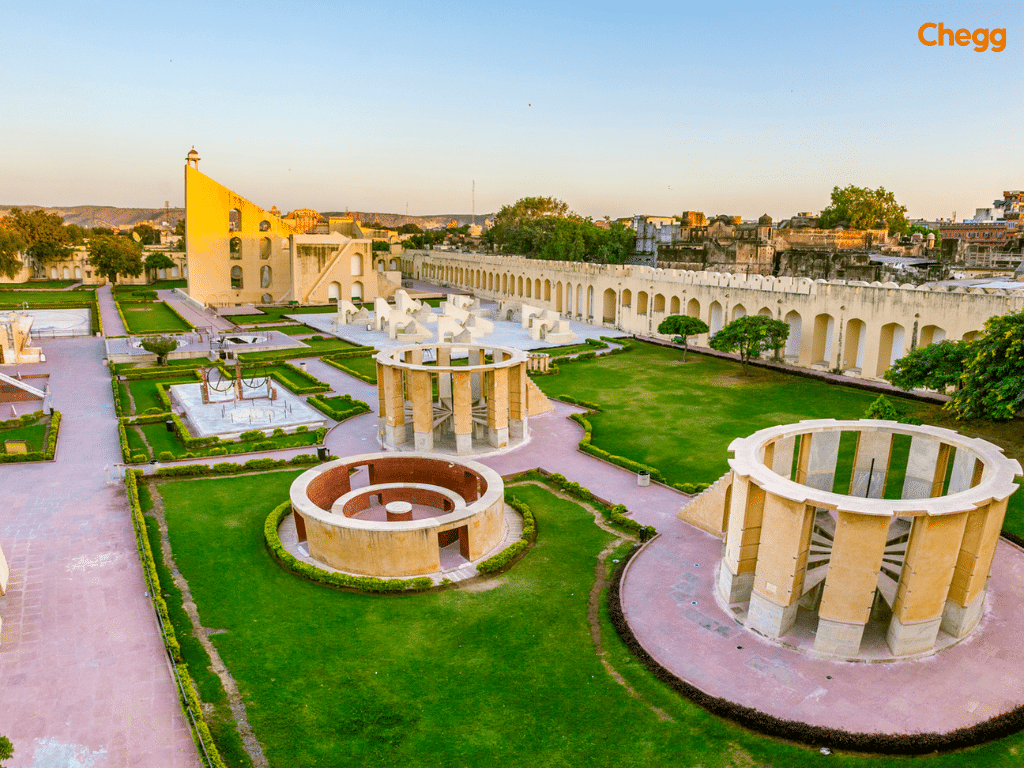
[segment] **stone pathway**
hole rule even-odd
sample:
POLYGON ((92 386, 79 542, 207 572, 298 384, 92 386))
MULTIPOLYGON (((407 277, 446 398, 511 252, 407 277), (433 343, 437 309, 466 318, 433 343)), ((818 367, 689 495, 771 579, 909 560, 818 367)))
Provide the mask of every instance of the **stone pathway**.
POLYGON ((123 336, 128 334, 119 314, 112 293, 112 288, 109 284, 97 287, 97 297, 102 319, 104 336, 123 336))
MULTIPOLYGON (((142 573, 122 484, 108 485, 104 468, 120 460, 111 390, 100 338, 42 342, 47 360, 37 371, 49 373, 54 407, 62 413, 60 440, 55 463, 0 465, 0 542, 13 572, 8 592, 0 601, 3 623, 0 650, 0 732, 12 740, 16 756, 5 764, 12 768, 82 766, 199 766, 200 762, 177 697, 142 573)), ((103 309, 105 327, 109 332, 110 313, 103 309)))
POLYGON ((192 304, 179 296, 172 290, 161 289, 157 291, 158 298, 166 302, 197 329, 206 330, 212 326, 216 331, 227 331, 234 330, 235 324, 231 321, 220 316, 211 310, 200 311, 192 304))

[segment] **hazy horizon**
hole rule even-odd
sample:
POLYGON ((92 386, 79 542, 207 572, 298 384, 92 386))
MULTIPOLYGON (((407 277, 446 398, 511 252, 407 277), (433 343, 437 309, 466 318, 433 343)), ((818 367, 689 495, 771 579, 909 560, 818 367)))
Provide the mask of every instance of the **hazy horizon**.
POLYGON ((477 211, 494 211, 524 196, 554 196, 585 216, 674 215, 686 210, 778 219, 826 207, 833 186, 886 187, 914 218, 968 217, 1009 189, 1024 189, 1024 173, 1012 150, 1024 108, 1012 85, 1021 65, 1021 6, 992 3, 886 4, 866 1, 825 10, 809 1, 774 9, 755 4, 534 4, 482 8, 462 1, 432 8, 406 2, 325 11, 322 4, 290 2, 253 10, 215 0, 178 5, 172 11, 114 1, 95 8, 60 1, 42 7, 16 3, 4 15, 11 31, 0 58, 11 75, 0 129, 5 141, 0 197, 45 206, 182 207, 185 154, 195 145, 202 172, 263 208, 378 211, 431 217, 427 210, 471 210, 473 181, 477 211), (921 45, 916 32, 927 21, 955 28, 1006 28, 1003 52, 921 45))

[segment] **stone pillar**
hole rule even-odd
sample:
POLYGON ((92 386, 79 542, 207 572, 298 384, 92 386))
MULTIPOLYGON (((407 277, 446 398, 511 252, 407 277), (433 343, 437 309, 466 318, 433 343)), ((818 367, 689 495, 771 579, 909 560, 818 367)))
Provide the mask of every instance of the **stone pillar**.
MULTIPOLYGON (((441 371, 438 375, 438 396, 439 402, 446 404, 450 407, 452 396, 452 378, 450 373, 441 371)), ((437 354, 436 365, 440 369, 451 365, 451 348, 442 346, 437 348, 436 356, 437 354)))
POLYGON ((883 498, 892 448, 892 434, 874 430, 857 432, 857 441, 849 495, 864 498, 883 498))
POLYGON ((431 371, 414 370, 409 372, 410 382, 409 387, 413 410, 413 422, 415 451, 428 452, 433 449, 433 409, 432 376, 431 371))
POLYGON ((378 431, 382 439, 385 434, 386 415, 388 410, 387 405, 385 378, 387 374, 387 369, 379 360, 376 364, 376 370, 378 401, 378 431))
POLYGON ((762 518, 764 503, 764 491, 745 477, 735 476, 731 487, 727 528, 724 550, 718 581, 719 593, 728 604, 749 601, 753 585, 762 528, 762 518))
POLYGON ((383 381, 385 392, 386 419, 385 428, 385 444, 392 447, 404 444, 406 440, 405 425, 405 409, 404 386, 402 370, 393 366, 385 366, 383 381))
MULTIPOLYGON (((945 473, 945 461, 939 468, 940 448, 941 444, 939 440, 928 436, 914 435, 911 441, 905 478, 901 498, 906 499, 914 499, 929 498, 933 496, 933 490, 937 474, 940 474, 940 482, 945 473)), ((948 448, 944 453, 948 456, 948 448)))
POLYGON ((527 364, 523 362, 508 368, 508 397, 509 411, 508 420, 509 438, 519 440, 526 436, 528 430, 527 399, 527 364))
POLYGON ((786 634, 795 622, 805 574, 815 509, 801 502, 795 502, 766 492, 765 496, 761 537, 747 619, 747 627, 769 638, 777 639, 786 634))
POLYGON ((497 368, 488 373, 487 404, 488 437, 491 447, 501 448, 508 446, 509 432, 508 420, 509 404, 509 373, 508 368, 497 368))
POLYGON ((841 434, 839 430, 818 432, 801 435, 796 482, 820 490, 832 493, 841 434))
POLYGON ((790 479, 792 474, 795 444, 795 436, 777 440, 766 447, 765 456, 765 465, 778 475, 786 479, 790 479))
POLYGON ((934 647, 964 534, 967 512, 940 516, 918 516, 914 517, 902 572, 893 606, 893 614, 887 633, 887 643, 895 656, 912 655, 930 650, 934 647))
POLYGON ((964 637, 975 628, 983 615, 989 575, 1007 506, 1007 500, 996 501, 967 513, 967 520, 942 618, 940 629, 955 637, 964 637))
POLYGON ((818 610, 819 620, 814 645, 815 652, 843 657, 854 657, 858 655, 864 628, 869 619, 876 591, 890 523, 890 517, 839 512, 830 559, 820 606, 818 610))
POLYGON ((461 454, 467 454, 472 452, 472 410, 471 387, 471 374, 467 371, 456 371, 452 373, 453 395, 453 422, 456 445, 456 453, 461 454))

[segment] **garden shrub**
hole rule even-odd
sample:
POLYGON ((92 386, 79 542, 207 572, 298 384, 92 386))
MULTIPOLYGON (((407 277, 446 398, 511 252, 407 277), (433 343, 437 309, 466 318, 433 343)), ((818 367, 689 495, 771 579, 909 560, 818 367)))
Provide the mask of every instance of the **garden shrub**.
POLYGON ((161 451, 157 458, 161 461, 171 461, 175 459, 174 454, 170 451, 161 451))

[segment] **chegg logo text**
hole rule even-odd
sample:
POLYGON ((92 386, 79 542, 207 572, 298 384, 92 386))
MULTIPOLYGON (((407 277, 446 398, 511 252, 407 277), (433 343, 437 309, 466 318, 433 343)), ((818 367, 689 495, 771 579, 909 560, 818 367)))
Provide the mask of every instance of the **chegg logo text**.
POLYGON ((981 28, 976 29, 972 32, 967 29, 960 29, 955 31, 951 28, 947 28, 941 23, 925 23, 918 29, 918 38, 922 44, 929 47, 933 46, 956 45, 964 47, 973 44, 975 51, 982 52, 988 50, 991 44, 991 52, 1000 52, 1004 50, 1006 43, 1006 28, 1000 28, 995 29, 981 28))

